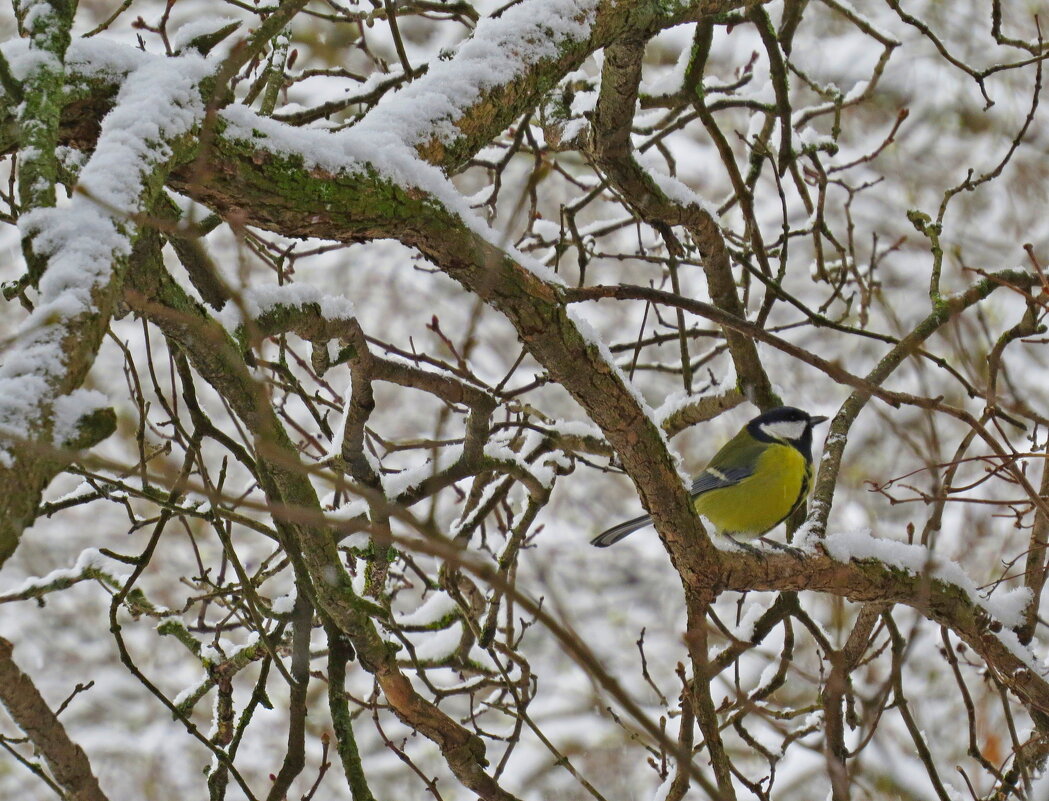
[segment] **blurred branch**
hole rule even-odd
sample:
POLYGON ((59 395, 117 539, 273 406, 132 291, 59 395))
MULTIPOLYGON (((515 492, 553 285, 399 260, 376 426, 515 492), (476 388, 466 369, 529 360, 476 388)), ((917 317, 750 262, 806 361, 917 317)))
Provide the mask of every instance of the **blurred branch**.
POLYGON ((305 591, 298 593, 292 615, 293 630, 290 698, 289 703, 289 730, 286 756, 267 796, 267 801, 280 801, 286 797, 292 781, 300 774, 305 766, 305 748, 308 684, 309 686, 310 646, 314 610, 305 591))

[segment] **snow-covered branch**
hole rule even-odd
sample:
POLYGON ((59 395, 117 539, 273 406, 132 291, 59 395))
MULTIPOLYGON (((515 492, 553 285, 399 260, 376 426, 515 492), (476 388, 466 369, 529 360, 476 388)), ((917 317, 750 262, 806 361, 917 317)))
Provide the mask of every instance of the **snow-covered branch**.
POLYGON ((149 208, 151 198, 160 190, 170 168, 194 150, 191 135, 205 113, 199 85, 210 73, 210 65, 196 55, 169 61, 149 61, 128 77, 117 98, 117 106, 105 119, 95 151, 83 170, 69 207, 25 209, 19 221, 36 254, 46 260, 37 301, 32 313, 22 322, 13 347, 8 350, 0 367, 0 483, 8 500, 0 511, 0 564, 14 551, 24 527, 30 524, 41 492, 66 461, 53 450, 63 446, 75 424, 71 422, 98 410, 97 394, 73 395, 88 372, 112 314, 135 235, 134 217, 149 208))

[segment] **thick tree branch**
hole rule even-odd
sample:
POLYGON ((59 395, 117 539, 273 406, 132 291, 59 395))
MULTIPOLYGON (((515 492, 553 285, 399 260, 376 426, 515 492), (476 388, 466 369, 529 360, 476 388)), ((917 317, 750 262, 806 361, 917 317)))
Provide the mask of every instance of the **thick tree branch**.
POLYGON ((1016 635, 1006 629, 958 587, 926 575, 913 575, 875 559, 854 559, 845 564, 828 556, 820 555, 799 560, 789 555, 740 553, 725 562, 725 568, 716 587, 723 591, 808 591, 829 593, 857 602, 907 605, 934 621, 948 627, 978 653, 1004 685, 1026 704, 1044 713, 1049 713, 1049 681, 1033 660, 1024 660, 1017 654, 1022 650, 1016 635), (1016 641, 1014 646, 1008 645, 1007 640, 1016 641))
MULTIPOLYGON (((668 177, 663 182, 677 187, 677 198, 671 198, 661 184, 636 161, 630 139, 645 47, 643 38, 622 38, 606 48, 600 95, 594 118, 592 157, 600 169, 642 219, 663 233, 668 249, 681 251, 670 227, 681 226, 687 230, 702 254, 709 292, 714 305, 732 315, 742 317, 744 313, 736 288, 725 240, 717 220, 695 195, 689 203, 679 198, 691 193, 675 179, 668 177)), ((737 374, 739 390, 763 411, 781 404, 762 366, 753 340, 731 328, 725 328, 725 335, 737 374)))
POLYGON ((65 728, 40 694, 30 677, 21 671, 12 658, 13 645, 5 639, 0 638, 0 700, 14 721, 43 756, 55 779, 73 801, 106 801, 85 753, 68 735, 65 728))
POLYGON ((80 189, 69 208, 26 211, 21 218, 22 227, 48 243, 34 248, 49 261, 36 308, 22 325, 15 346, 7 352, 0 373, 0 494, 5 499, 0 509, 0 565, 14 552, 24 528, 32 522, 42 490, 68 462, 50 453, 55 435, 56 403, 90 412, 87 395, 71 395, 80 387, 94 359, 117 300, 130 246, 137 234, 127 216, 148 207, 161 190, 169 171, 194 153, 194 126, 203 116, 200 83, 208 74, 198 58, 180 62, 182 81, 170 82, 166 92, 157 93, 153 84, 162 62, 151 63, 128 79, 127 93, 133 98, 121 112, 108 116, 94 157, 82 172, 80 189), (139 171, 115 194, 108 177, 115 158, 130 162, 139 171), (165 122, 149 122, 162 114, 165 122))
MULTIPOLYGON (((76 5, 69 0, 38 0, 27 24, 32 67, 21 83, 18 126, 22 136, 21 160, 19 166, 19 199, 23 210, 54 207, 56 200, 55 186, 58 170, 55 152, 58 141, 65 75, 65 57, 70 41, 70 31, 76 5)), ((28 267, 28 282, 36 286, 45 268, 45 259, 33 249, 34 232, 30 230, 23 237, 23 251, 28 267)))

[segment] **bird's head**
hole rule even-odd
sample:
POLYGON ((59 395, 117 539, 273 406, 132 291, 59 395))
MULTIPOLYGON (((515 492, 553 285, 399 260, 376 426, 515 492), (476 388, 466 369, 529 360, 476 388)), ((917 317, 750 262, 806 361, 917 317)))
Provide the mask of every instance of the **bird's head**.
POLYGON ((802 410, 792 407, 778 407, 753 418, 747 425, 750 435, 763 442, 776 442, 793 446, 807 456, 811 455, 812 430, 814 426, 827 420, 825 416, 813 416, 802 410))

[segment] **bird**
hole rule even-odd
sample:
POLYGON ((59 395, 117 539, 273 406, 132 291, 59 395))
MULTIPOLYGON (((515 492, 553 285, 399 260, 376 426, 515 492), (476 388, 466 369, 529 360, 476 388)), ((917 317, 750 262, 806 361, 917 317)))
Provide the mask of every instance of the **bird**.
MULTIPOLYGON (((761 536, 786 520, 808 495, 812 474, 812 428, 829 418, 814 416, 798 408, 785 406, 772 409, 753 418, 715 454, 708 465, 691 483, 690 492, 696 511, 707 519, 723 534, 731 538, 753 539, 761 536)), ((652 518, 648 514, 620 523, 604 531, 590 542, 595 547, 608 547, 631 533, 650 524, 652 518)))

